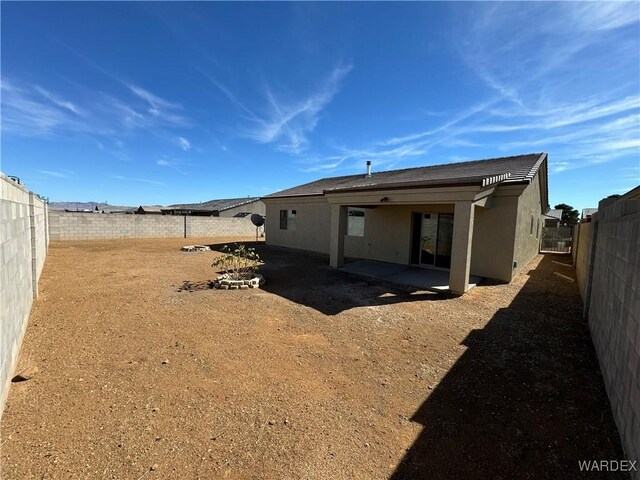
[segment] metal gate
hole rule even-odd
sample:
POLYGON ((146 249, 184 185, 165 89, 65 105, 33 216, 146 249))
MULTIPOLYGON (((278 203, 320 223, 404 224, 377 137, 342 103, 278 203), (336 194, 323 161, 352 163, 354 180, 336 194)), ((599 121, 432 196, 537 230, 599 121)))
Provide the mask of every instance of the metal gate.
POLYGON ((566 226, 562 227, 543 227, 540 249, 541 251, 556 252, 567 252, 565 253, 571 252, 573 227, 571 226, 566 226))

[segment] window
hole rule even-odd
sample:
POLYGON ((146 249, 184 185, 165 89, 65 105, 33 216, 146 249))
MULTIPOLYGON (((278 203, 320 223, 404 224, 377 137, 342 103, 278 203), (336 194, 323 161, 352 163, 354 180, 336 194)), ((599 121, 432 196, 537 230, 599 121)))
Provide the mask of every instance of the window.
POLYGON ((347 236, 365 237, 364 236, 365 210, 360 208, 355 208, 349 207, 348 211, 347 236))
POLYGON ((536 234, 536 238, 539 238, 540 232, 540 218, 538 217, 537 221, 536 234))
POLYGON ((280 229, 285 230, 296 230, 296 210, 280 210, 280 229))

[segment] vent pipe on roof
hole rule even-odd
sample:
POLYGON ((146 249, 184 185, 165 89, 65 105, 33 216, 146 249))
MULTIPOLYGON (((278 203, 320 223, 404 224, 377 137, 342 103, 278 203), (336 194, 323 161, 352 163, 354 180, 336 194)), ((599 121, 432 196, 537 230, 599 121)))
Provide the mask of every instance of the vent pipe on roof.
POLYGON ((371 177, 371 161, 368 160, 366 163, 367 172, 366 176, 369 177, 371 177))

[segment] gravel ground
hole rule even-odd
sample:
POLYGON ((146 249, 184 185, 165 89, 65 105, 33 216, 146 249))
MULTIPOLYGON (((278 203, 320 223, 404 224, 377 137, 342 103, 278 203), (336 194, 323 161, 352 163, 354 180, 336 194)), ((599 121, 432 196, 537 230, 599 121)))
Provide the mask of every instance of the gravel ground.
MULTIPOLYGON (((549 254, 537 257, 511 285, 483 284, 459 299, 408 290, 364 280, 331 270, 324 256, 258 246, 267 283, 262 289, 227 291, 210 289, 216 251, 195 253, 179 252, 184 239, 52 242, 18 365, 38 367, 39 373, 31 380, 12 384, 1 425, 1 479, 53 478, 160 479, 232 478, 281 479, 416 479, 599 478, 578 472, 578 459, 622 459, 619 441, 585 323, 581 320, 580 303, 569 256, 549 254)), ((189 243, 211 243, 211 239, 189 239, 189 243)))

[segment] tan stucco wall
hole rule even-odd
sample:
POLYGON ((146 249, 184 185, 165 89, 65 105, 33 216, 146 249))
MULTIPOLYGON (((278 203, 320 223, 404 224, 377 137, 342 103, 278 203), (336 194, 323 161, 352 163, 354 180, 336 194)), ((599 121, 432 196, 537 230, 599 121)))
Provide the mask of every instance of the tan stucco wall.
POLYGON ((256 213, 264 216, 266 213, 266 208, 265 203, 260 200, 236 207, 220 212, 220 217, 234 217, 237 213, 244 212, 256 213))
POLYGON ((515 225, 517 216, 518 196, 521 189, 501 187, 494 191, 491 208, 476 207, 475 212, 470 271, 473 275, 509 282, 512 277, 512 265, 514 250, 515 225))
MULTIPOLYGON (((412 212, 453 213, 454 205, 391 205, 365 209, 365 237, 345 236, 345 257, 363 258, 395 263, 408 264, 410 260, 412 212)), ((268 244, 325 253, 329 253, 330 227, 330 206, 322 196, 317 198, 301 198, 293 200, 268 200, 266 230, 266 240, 268 244), (279 230, 279 213, 280 209, 296 209, 297 231, 279 230)))
POLYGON ((292 199, 277 199, 269 200, 266 206, 266 219, 265 230, 266 242, 271 245, 314 251, 328 254, 329 250, 330 230, 330 221, 331 217, 330 208, 325 197, 300 197, 292 199), (296 219, 297 226, 296 230, 283 230, 279 228, 280 219, 279 214, 280 210, 297 210, 296 219))
POLYGON ((453 213, 454 205, 401 205, 379 206, 375 208, 365 210, 365 236, 361 238, 345 236, 345 256, 350 257, 371 259, 393 263, 408 264, 410 260, 411 248, 411 225, 413 212, 436 213, 453 213))
POLYGON ((544 224, 541 206, 541 200, 540 175, 538 172, 533 180, 524 190, 518 199, 517 217, 513 261, 517 262, 517 266, 512 273, 512 278, 522 271, 526 266, 539 252, 540 238, 542 226, 544 224), (531 219, 533 216, 533 233, 531 233, 531 219))

